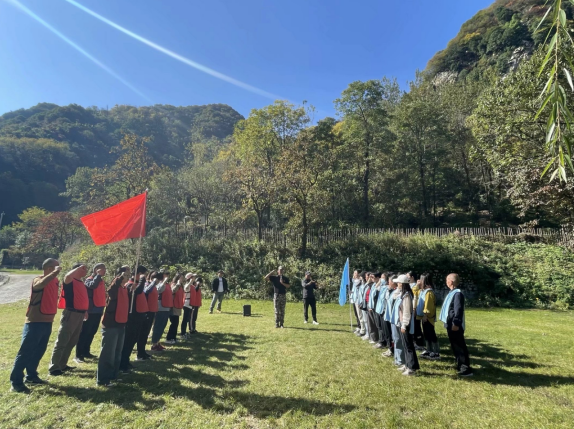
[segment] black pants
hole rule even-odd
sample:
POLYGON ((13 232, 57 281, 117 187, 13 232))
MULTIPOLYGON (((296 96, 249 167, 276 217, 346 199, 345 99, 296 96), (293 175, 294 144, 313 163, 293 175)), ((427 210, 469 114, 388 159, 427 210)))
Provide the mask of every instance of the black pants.
POLYGON ((356 319, 357 323, 357 327, 359 328, 360 331, 362 329, 361 324, 357 310, 356 305, 354 304, 352 304, 352 306, 356 319))
POLYGON ((379 343, 384 346, 388 346, 389 345, 387 336, 385 334, 385 326, 384 315, 382 314, 378 314, 377 312, 377 325, 379 336, 379 343))
POLYGON ((373 311, 375 323, 377 331, 377 342, 380 343, 383 341, 382 329, 382 320, 381 315, 373 311))
POLYGON ((405 333, 400 333, 402 340, 405 353, 405 364, 407 368, 412 370, 416 370, 420 369, 420 368, 415 348, 414 339, 414 335, 409 334, 410 326, 408 326, 405 333))
POLYGON ((464 330, 460 327, 458 331, 452 331, 452 329, 447 329, 448 337, 450 341, 452 350, 456 360, 457 367, 459 371, 465 371, 470 369, 470 364, 469 355, 467 347, 464 336, 464 330))
POLYGON ((90 348, 94 337, 98 330, 102 316, 102 314, 88 313, 88 318, 84 321, 82 325, 82 329, 76 347, 76 356, 81 358, 90 355, 90 348))
POLYGON ((425 343, 423 333, 421 326, 421 320, 416 320, 416 318, 415 317, 414 336, 414 340, 416 345, 420 347, 424 347, 425 343))
POLYGON ((391 322, 385 321, 384 322, 383 327, 383 331, 386 341, 387 345, 391 351, 392 352, 394 353, 394 343, 392 339, 392 333, 391 322))
POLYGON ((190 322, 190 331, 192 332, 196 332, 196 323, 198 315, 198 312, 200 307, 198 306, 192 306, 192 312, 190 322))
POLYGON ((120 364, 120 370, 124 370, 128 369, 131 354, 137 342, 146 319, 146 314, 137 313, 133 313, 129 314, 126 326, 125 335, 120 364))
POLYGON ((369 327, 370 339, 375 342, 378 342, 378 337, 379 335, 376 322, 376 319, 378 315, 374 310, 367 310, 369 327))
POLYGON ((179 324, 179 316, 170 315, 169 319, 170 323, 170 324, 166 338, 168 340, 175 340, 177 335, 177 332, 179 324))
POLYGON ((145 357, 147 354, 146 350, 146 346, 148 341, 148 337, 151 331, 155 317, 156 313, 152 312, 148 312, 145 316, 140 330, 137 342, 137 353, 138 357, 145 357))
POLYGON ((188 307, 184 307, 183 310, 183 316, 180 327, 180 332, 182 335, 186 334, 188 326, 190 326, 190 324, 192 309, 188 307))
POLYGON ((310 305, 311 307, 313 321, 317 321, 316 316, 316 300, 315 296, 310 298, 305 298, 303 299, 304 307, 304 320, 307 321, 308 319, 308 309, 310 305))
POLYGON ((440 351, 438 343, 438 339, 436 334, 434 325, 428 321, 422 323, 423 334, 426 342, 427 351, 435 353, 440 355, 440 351))

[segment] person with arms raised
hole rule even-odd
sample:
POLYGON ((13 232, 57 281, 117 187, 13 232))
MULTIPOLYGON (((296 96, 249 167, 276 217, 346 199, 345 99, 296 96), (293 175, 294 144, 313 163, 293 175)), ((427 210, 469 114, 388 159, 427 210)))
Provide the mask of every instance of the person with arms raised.
POLYGON ((163 274, 152 271, 147 277, 144 289, 144 293, 146 297, 148 308, 142 328, 141 328, 137 344, 137 356, 136 361, 142 361, 150 359, 152 356, 146 352, 146 347, 149 335, 153 326, 156 314, 158 311, 158 297, 159 295, 156 286, 163 278, 163 274))
POLYGON ((140 332, 144 324, 148 310, 147 299, 144 293, 146 278, 147 268, 143 266, 138 266, 134 280, 128 282, 128 296, 130 300, 130 311, 125 329, 125 334, 120 365, 119 370, 124 373, 129 373, 133 366, 130 362, 130 357, 134 347, 138 341, 140 332))
POLYGON ((196 325, 199 309, 202 305, 202 299, 201 288, 203 284, 203 279, 201 276, 197 276, 194 282, 191 286, 190 291, 190 303, 192 310, 190 320, 190 334, 197 334, 196 325))
POLYGON ((218 270, 218 277, 213 280, 212 283, 213 298, 210 306, 209 313, 212 314, 215 306, 217 300, 217 311, 221 313, 221 307, 223 299, 225 294, 228 290, 228 283, 226 278, 224 278, 224 274, 223 270, 218 270))
POLYGON ((196 275, 192 273, 187 273, 185 277, 184 294, 184 300, 183 315, 180 327, 180 332, 179 336, 183 339, 188 339, 191 337, 187 331, 188 327, 190 327, 192 307, 190 300, 191 294, 191 290, 194 286, 196 275))
POLYGON ((175 344, 177 341, 177 332, 179 324, 179 319, 182 313, 182 310, 184 305, 185 295, 182 282, 183 280, 182 275, 178 273, 172 283, 172 287, 171 288, 173 296, 173 307, 169 318, 170 324, 166 338, 166 344, 175 344))
POLYGON ((469 355, 464 335, 466 326, 465 321, 465 301, 464 296, 458 287, 460 283, 460 277, 457 273, 452 273, 447 276, 446 283, 450 291, 443 303, 441 310, 439 319, 444 323, 455 359, 458 370, 458 375, 464 377, 473 376, 473 372, 470 363, 469 355))
POLYGON ((304 324, 308 323, 308 309, 311 305, 313 324, 318 325, 316 314, 316 299, 314 291, 319 288, 316 281, 311 278, 311 273, 312 272, 308 271, 305 273, 305 277, 302 281, 303 294, 304 314, 304 324))
POLYGON ((87 319, 83 323, 82 328, 76 349, 76 356, 74 360, 77 363, 83 363, 85 358, 95 358, 96 356, 92 355, 90 350, 93 339, 99 327, 106 302, 106 290, 103 278, 106 273, 106 267, 104 263, 99 263, 94 266, 92 274, 84 282, 87 289, 89 304, 87 315, 87 319))
POLYGON ((57 277, 61 270, 58 260, 49 258, 45 260, 42 265, 43 275, 37 277, 32 281, 30 301, 27 310, 20 348, 16 356, 10 377, 11 390, 15 392, 28 393, 29 389, 24 385, 24 369, 26 372, 25 383, 36 384, 45 384, 43 380, 39 378, 37 369, 40 361, 45 353, 52 330, 53 321, 57 311, 59 284, 57 277))
POLYGON ((128 291, 126 285, 130 276, 130 268, 127 266, 123 266, 118 271, 116 276, 111 283, 107 291, 107 303, 102 322, 102 340, 96 376, 98 386, 113 387, 113 381, 118 379, 118 376, 122 353, 125 334, 125 326, 128 320, 129 307, 130 305, 128 291))
POLYGON ((283 267, 279 266, 277 270, 277 275, 272 275, 275 271, 271 272, 265 276, 265 279, 271 282, 274 288, 274 299, 275 321, 275 328, 284 328, 284 321, 286 302, 286 290, 290 287, 289 280, 286 276, 283 275, 283 267))
POLYGON ((65 275, 63 287, 58 304, 58 308, 64 308, 60 321, 60 326, 56 342, 53 351, 49 368, 50 375, 55 376, 59 376, 73 368, 67 365, 71 353, 73 349, 77 344, 89 304, 87 290, 82 279, 87 273, 87 267, 83 264, 75 264, 69 272, 65 275))
POLYGON ((152 331, 152 346, 151 350, 157 352, 165 350, 165 347, 162 346, 160 342, 169 319, 170 314, 173 307, 173 295, 171 289, 171 285, 169 282, 169 272, 162 272, 163 280, 156 286, 158 293, 158 309, 152 331))

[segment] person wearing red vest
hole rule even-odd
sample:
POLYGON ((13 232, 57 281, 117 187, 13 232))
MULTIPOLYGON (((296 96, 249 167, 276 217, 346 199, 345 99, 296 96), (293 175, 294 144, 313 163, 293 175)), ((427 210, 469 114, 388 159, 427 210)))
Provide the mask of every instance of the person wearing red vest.
POLYGON ((192 311, 190 321, 190 333, 193 334, 197 333, 196 327, 196 323, 199 309, 202 305, 202 297, 201 288, 203 284, 203 278, 200 276, 196 278, 194 284, 190 289, 190 303, 192 307, 192 311))
POLYGON ((177 274, 172 284, 173 305, 169 320, 170 320, 170 326, 166 338, 166 344, 175 344, 177 341, 176 337, 179 324, 179 319, 181 315, 184 304, 185 298, 185 293, 183 289, 182 279, 183 281, 182 274, 177 274))
POLYGON ((148 310, 147 300, 144 291, 147 269, 143 266, 138 266, 135 278, 133 282, 128 282, 129 286, 128 292, 130 300, 130 310, 125 330, 125 335, 119 370, 123 373, 129 373, 134 368, 130 361, 131 354, 138 340, 140 332, 143 326, 148 310))
POLYGON ((103 278, 106 273, 106 267, 104 263, 99 263, 94 266, 92 274, 84 282, 87 289, 89 304, 87 319, 83 323, 82 328, 76 349, 76 356, 74 360, 77 363, 84 363, 84 358, 96 358, 90 352, 91 345, 94 337, 99 327, 106 303, 106 290, 103 278))
POLYGON ((190 325, 191 318, 192 306, 190 302, 191 288, 193 288, 195 283, 196 275, 197 274, 189 273, 185 275, 186 282, 184 288, 184 295, 185 293, 184 302, 183 315, 180 327, 180 332, 179 336, 184 339, 190 339, 190 333, 187 333, 187 329, 190 325))
POLYGON ((169 282, 169 273, 165 272, 162 272, 163 280, 156 286, 158 293, 158 310, 156 314, 152 332, 152 346, 151 350, 158 352, 166 349, 161 345, 160 341, 170 316, 171 310, 173 307, 173 295, 171 289, 171 285, 169 282))
POLYGON ((149 335, 155 319, 155 316, 158 310, 158 292, 156 287, 157 283, 163 279, 163 274, 152 271, 147 277, 144 289, 144 293, 147 299, 148 309, 137 343, 137 356, 136 361, 143 361, 153 358, 146 350, 146 347, 149 335))
POLYGON ((56 342, 53 351, 49 368, 50 375, 55 376, 60 376, 65 372, 74 368, 67 365, 71 353, 78 341, 82 327, 83 321, 89 306, 87 291, 82 279, 87 273, 87 267, 83 264, 75 264, 70 272, 65 275, 62 292, 58 306, 64 308, 60 321, 60 326, 56 342))
POLYGON ((26 318, 22 334, 22 342, 14 363, 10 377, 12 392, 28 393, 29 389, 24 385, 24 370, 26 370, 26 383, 33 384, 45 384, 43 380, 39 378, 37 368, 47 348, 52 329, 53 320, 57 311, 57 304, 59 288, 59 283, 57 277, 61 270, 58 261, 50 258, 44 261, 42 267, 44 272, 43 276, 38 276, 32 281, 30 302, 26 314, 26 318))
POLYGON ((105 311, 102 322, 102 340, 96 376, 98 386, 113 387, 113 381, 117 380, 123 348, 125 333, 125 326, 128 320, 129 308, 130 304, 128 291, 126 284, 130 276, 130 267, 124 266, 118 270, 117 275, 112 282, 107 290, 107 301, 105 311))

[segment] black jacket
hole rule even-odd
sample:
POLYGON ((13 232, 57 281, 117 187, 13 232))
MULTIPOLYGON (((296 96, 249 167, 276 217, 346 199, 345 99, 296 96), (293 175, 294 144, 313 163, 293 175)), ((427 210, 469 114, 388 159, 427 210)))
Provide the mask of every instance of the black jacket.
MULTIPOLYGON (((213 292, 217 292, 219 288, 219 276, 212 281, 212 290, 213 292)), ((224 293, 228 291, 228 283, 226 279, 227 278, 222 278, 223 282, 223 291, 224 293)))
POLYGON ((447 322, 445 325, 445 327, 450 330, 453 324, 457 326, 462 329, 462 324, 464 316, 464 295, 461 293, 456 293, 453 298, 448 310, 447 322))

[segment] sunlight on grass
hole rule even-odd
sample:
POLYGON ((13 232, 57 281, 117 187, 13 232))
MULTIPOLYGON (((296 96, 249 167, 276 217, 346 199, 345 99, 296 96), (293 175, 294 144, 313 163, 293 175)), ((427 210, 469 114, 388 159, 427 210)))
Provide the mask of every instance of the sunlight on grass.
MULTIPOLYGON (((574 349, 571 334, 574 314, 543 311, 469 310, 467 315, 468 341, 475 378, 457 380, 444 329, 439 328, 443 359, 439 362, 421 361, 420 377, 404 378, 382 354, 350 333, 348 308, 330 304, 318 306, 319 326, 303 325, 302 304, 287 304, 286 329, 274 329, 272 302, 251 302, 254 317, 242 318, 241 307, 245 302, 224 301, 224 313, 209 315, 205 306, 200 312, 198 323, 199 334, 190 341, 178 344, 149 362, 137 363, 139 372, 126 376, 119 386, 110 390, 95 387, 95 363, 82 364, 71 375, 50 380, 50 386, 34 387, 30 396, 9 393, 9 373, 19 342, 26 304, 19 303, 0 306, 0 369, 4 383, 0 396, 0 428, 101 427, 298 428, 412 428, 480 428, 570 427, 574 417, 574 373, 571 366, 574 349)), ((47 377, 47 367, 58 324, 54 324, 51 343, 40 367, 40 376, 47 377)), ((99 333, 93 343, 99 345, 99 333)))

